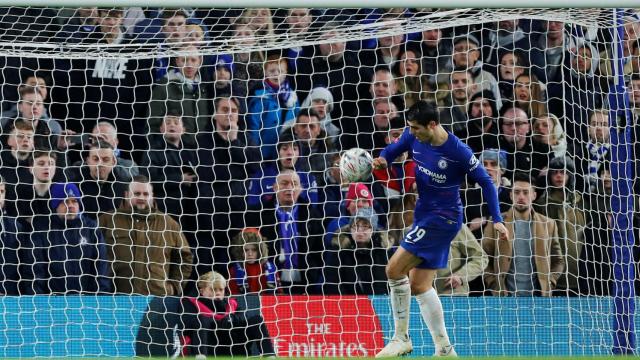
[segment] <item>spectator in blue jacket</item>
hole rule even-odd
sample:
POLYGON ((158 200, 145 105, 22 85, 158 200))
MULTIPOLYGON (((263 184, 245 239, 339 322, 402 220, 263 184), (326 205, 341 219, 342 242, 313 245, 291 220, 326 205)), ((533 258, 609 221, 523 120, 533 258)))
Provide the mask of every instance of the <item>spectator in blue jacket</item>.
POLYGON ((299 107, 297 96, 287 80, 287 60, 278 54, 270 54, 264 64, 264 80, 261 88, 257 89, 248 101, 247 127, 249 139, 254 143, 260 145, 264 160, 272 160, 277 158, 277 152, 278 136, 285 122, 295 120, 299 107))
POLYGON ((279 173, 285 170, 294 170, 300 178, 300 183, 302 188, 301 199, 314 205, 319 203, 319 198, 318 185, 315 176, 309 172, 307 160, 300 158, 300 146, 290 131, 282 134, 279 142, 277 146, 278 156, 277 161, 270 162, 263 166, 260 171, 253 175, 248 191, 248 206, 254 206, 271 201, 275 197, 274 188, 274 184, 279 173))
POLYGON ((81 195, 77 186, 71 183, 52 185, 50 205, 52 210, 51 217, 38 217, 34 219, 32 238, 36 263, 34 270, 35 279, 34 286, 36 294, 71 294, 104 293, 110 292, 110 282, 108 276, 109 268, 106 253, 106 247, 103 235, 98 229, 97 222, 81 213, 81 195))

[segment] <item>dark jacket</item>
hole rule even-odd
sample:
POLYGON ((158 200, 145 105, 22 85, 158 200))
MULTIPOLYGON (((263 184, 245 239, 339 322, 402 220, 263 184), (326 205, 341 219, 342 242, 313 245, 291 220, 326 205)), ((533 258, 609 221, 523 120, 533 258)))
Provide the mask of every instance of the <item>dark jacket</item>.
POLYGON ((34 287, 37 294, 71 294, 94 293, 107 293, 111 291, 105 241, 102 233, 98 230, 96 222, 83 214, 71 222, 60 218, 56 213, 48 217, 37 217, 34 221, 33 226, 34 230, 32 238, 36 263, 34 267, 35 278, 34 287))
POLYGON ((368 248, 356 248, 350 233, 350 224, 341 228, 339 232, 335 234, 331 247, 324 252, 324 280, 323 293, 331 295, 375 295, 388 294, 387 279, 385 272, 385 267, 388 261, 386 241, 379 232, 375 232, 372 238, 372 246, 368 248), (347 246, 341 247, 340 242, 347 246))
MULTIPOLYGON (((323 229, 320 215, 307 203, 297 203, 295 224, 298 229, 296 259, 301 276, 301 283, 291 284, 304 287, 307 293, 319 290, 313 287, 320 281, 322 265, 322 253, 323 245, 321 236, 323 229)), ((284 265, 279 256, 283 250, 282 241, 283 237, 279 223, 275 201, 271 201, 264 204, 263 208, 255 208, 250 210, 247 215, 247 221, 250 226, 259 228, 262 235, 266 238, 269 252, 269 257, 273 259, 278 270, 282 270, 284 265)))
POLYGON ((21 225, 16 218, 4 215, 0 215, 0 227, 0 240, 1 244, 0 251, 0 293, 4 295, 28 295, 33 294, 33 288, 31 282, 33 276, 32 271, 33 262, 32 247, 30 245, 28 237, 21 233, 23 230, 21 225))
POLYGON ((150 135, 150 149, 144 152, 141 162, 141 167, 149 178, 153 185, 154 195, 157 200, 159 208, 170 214, 182 215, 183 211, 182 203, 181 199, 191 199, 195 198, 196 190, 196 184, 187 185, 183 183, 183 173, 188 172, 195 174, 195 167, 197 163, 196 151, 181 143, 180 148, 166 142, 163 135, 150 135))
POLYGON ((101 213, 105 213, 117 209, 122 202, 130 180, 114 174, 117 174, 114 169, 107 180, 103 182, 97 182, 91 177, 88 166, 81 166, 83 167, 69 169, 67 176, 70 182, 77 183, 80 190, 83 195, 83 203, 84 213, 91 218, 95 220, 101 213))

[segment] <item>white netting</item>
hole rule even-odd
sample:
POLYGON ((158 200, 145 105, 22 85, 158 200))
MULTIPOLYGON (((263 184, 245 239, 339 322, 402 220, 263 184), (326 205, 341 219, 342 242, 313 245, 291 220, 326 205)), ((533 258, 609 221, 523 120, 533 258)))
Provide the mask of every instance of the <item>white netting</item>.
MULTIPOLYGON (((614 92, 612 9, 254 9, 60 8, 0 7, 0 57, 2 145, 0 175, 4 184, 0 277, 3 294, 20 296, 0 300, 1 356, 163 356, 171 353, 268 354, 274 351, 283 356, 372 356, 384 346, 394 328, 387 297, 353 297, 388 294, 385 266, 411 228, 416 200, 416 164, 406 154, 362 183, 341 182, 338 167, 341 152, 358 146, 376 155, 405 131, 407 110, 421 100, 435 103, 443 126, 468 144, 492 176, 513 242, 497 241, 482 190, 470 181, 460 187, 464 225, 451 245, 448 268, 440 271, 434 285, 442 296, 449 333, 459 355, 587 355, 608 353, 612 347, 610 296, 613 282, 613 230, 624 212, 611 209, 612 188, 626 185, 610 179, 619 162, 612 162, 608 94, 614 92), (226 289, 226 302, 211 299, 226 289), (155 295, 154 299, 124 295, 155 295), (210 274, 213 269, 229 281, 210 274)), ((631 156, 635 165, 640 104, 640 24, 636 11, 624 12, 623 63, 632 116, 615 124, 619 134, 631 126, 631 156)), ((409 330, 418 355, 432 355, 433 344, 414 302, 409 330)), ((444 172, 451 159, 440 159, 436 164, 444 172)), ((636 166, 621 179, 635 180, 636 166)))

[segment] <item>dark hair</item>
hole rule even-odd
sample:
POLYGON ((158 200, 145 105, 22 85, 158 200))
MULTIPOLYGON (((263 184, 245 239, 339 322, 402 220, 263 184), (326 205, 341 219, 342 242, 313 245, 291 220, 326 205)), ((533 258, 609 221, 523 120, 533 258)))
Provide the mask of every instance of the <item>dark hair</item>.
POLYGON ((33 166, 35 162, 35 159, 45 156, 51 158, 55 161, 57 160, 57 154, 54 152, 49 151, 35 150, 32 154, 30 161, 30 165, 33 166))
POLYGON ((225 99, 227 99, 234 103, 238 108, 240 111, 240 104, 239 99, 233 96, 221 96, 219 97, 215 97, 213 101, 214 109, 215 112, 219 103, 219 102, 225 99))
POLYGON ((101 17, 109 16, 110 17, 120 17, 120 18, 124 16, 124 10, 121 8, 98 8, 98 15, 101 17))
POLYGON ((409 121, 418 123, 419 125, 426 126, 433 120, 436 124, 440 124, 439 113, 437 106, 434 102, 430 102, 422 100, 420 100, 413 105, 408 111, 406 115, 406 120, 409 121))
POLYGON ((629 81, 629 82, 634 81, 640 80, 640 73, 632 73, 630 78, 629 81))
POLYGON ((183 114, 183 110, 181 106, 168 106, 167 109, 165 116, 171 116, 178 117, 182 118, 183 114))
POLYGON ((176 16, 181 16, 185 17, 186 20, 188 17, 187 13, 182 9, 173 9, 171 10, 166 10, 162 11, 161 18, 163 20, 163 24, 166 24, 166 20, 176 16))
POLYGON ((18 88, 18 92, 20 101, 22 101, 25 96, 30 94, 41 95, 40 93, 35 86, 24 84, 18 88))
POLYGON ((457 73, 465 73, 473 79, 473 73, 471 68, 463 67, 459 67, 461 66, 454 68, 452 72, 449 75, 449 82, 453 81, 452 80, 453 75, 457 73))
POLYGON ((492 111, 492 117, 495 118, 499 115, 497 107, 496 100, 493 94, 490 90, 483 90, 477 92, 471 96, 468 103, 467 114, 471 114, 471 109, 474 102, 479 98, 488 101, 491 107, 492 111))
POLYGON ((279 137, 278 144, 277 143, 277 148, 278 152, 284 144, 292 144, 297 147, 299 147, 292 130, 291 128, 287 128, 279 137))
POLYGON ((297 116, 296 115, 296 120, 303 116, 310 117, 315 117, 318 119, 320 119, 319 115, 315 109, 311 108, 301 108, 299 112, 297 116))
POLYGON ((406 126, 406 122, 405 118, 403 114, 401 114, 389 120, 389 130, 400 129, 404 129, 406 126))
POLYGON ((515 182, 526 182, 530 184, 534 184, 532 182, 531 175, 530 177, 529 173, 522 171, 516 171, 513 176, 513 182, 515 185, 515 182))
POLYGON ((113 146, 109 143, 103 140, 97 140, 99 141, 95 141, 91 142, 91 144, 89 148, 89 150, 100 149, 107 149, 114 150, 113 146))

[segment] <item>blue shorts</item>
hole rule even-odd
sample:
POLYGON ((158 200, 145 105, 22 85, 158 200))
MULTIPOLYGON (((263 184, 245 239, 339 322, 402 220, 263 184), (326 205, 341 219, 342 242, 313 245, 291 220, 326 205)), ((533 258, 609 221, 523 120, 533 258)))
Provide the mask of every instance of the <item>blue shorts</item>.
POLYGON ((438 269, 445 268, 447 265, 451 243, 461 228, 462 218, 454 220, 438 215, 430 215, 418 221, 414 220, 414 225, 409 233, 404 237, 400 244, 402 248, 424 261, 416 267, 426 269, 438 269))

